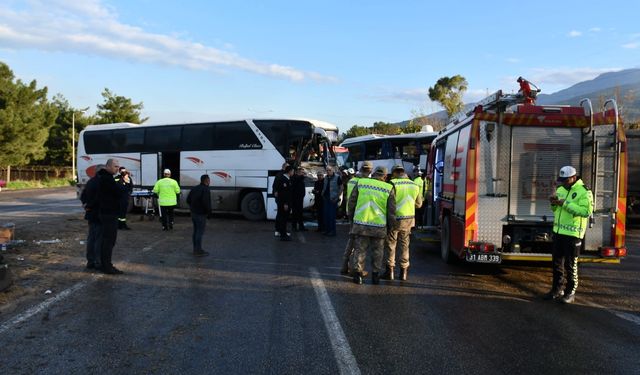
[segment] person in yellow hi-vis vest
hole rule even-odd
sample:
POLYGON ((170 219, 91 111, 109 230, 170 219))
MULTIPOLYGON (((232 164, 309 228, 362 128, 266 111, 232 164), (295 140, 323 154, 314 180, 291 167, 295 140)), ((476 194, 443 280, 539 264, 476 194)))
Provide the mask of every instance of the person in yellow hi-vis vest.
POLYGON ((352 261, 353 279, 354 283, 363 284, 363 274, 364 264, 368 250, 372 251, 372 284, 379 284, 379 273, 382 267, 384 244, 388 228, 395 220, 395 194, 393 185, 385 182, 387 171, 385 167, 380 166, 375 169, 371 178, 361 178, 354 188, 349 200, 348 210, 352 225, 350 233, 355 235, 355 253, 352 261))
MULTIPOLYGON (((373 164, 369 161, 364 161, 361 167, 359 172, 354 177, 349 180, 347 184, 346 195, 342 200, 348 201, 354 189, 358 182, 362 178, 369 178, 373 167, 373 164)), ((355 239, 354 235, 350 234, 349 238, 344 251, 343 257, 343 261, 342 266, 340 272, 343 275, 349 275, 349 265, 354 252, 355 239)), ((347 217, 349 217, 349 209, 347 203, 347 217)), ((362 271, 364 272, 363 277, 366 276, 366 272, 362 271)))
POLYGON ((395 187, 396 219, 388 231, 385 243, 386 261, 386 270, 382 278, 388 280, 394 280, 394 274, 396 251, 397 244, 399 245, 400 280, 406 281, 409 267, 409 248, 411 229, 415 224, 415 220, 416 208, 422 207, 422 202, 421 187, 419 186, 406 175, 403 166, 397 165, 393 167, 391 183, 395 187))
POLYGON ((163 232, 173 228, 174 209, 177 204, 177 197, 180 192, 180 188, 176 180, 171 178, 171 172, 169 169, 165 169, 163 173, 164 177, 156 182, 152 191, 158 195, 158 203, 160 210, 161 221, 163 228, 163 232))
MULTIPOLYGON (((423 176, 423 174, 418 165, 414 165, 413 172, 413 182, 418 185, 420 190, 419 193, 423 200, 423 202, 426 201, 427 187, 428 182, 423 176)), ((415 221, 414 226, 424 226, 424 217, 425 205, 416 209, 415 216, 415 221)))
POLYGON ((558 181, 561 185, 557 187, 555 196, 550 197, 551 208, 554 214, 553 234, 554 238, 554 245, 552 255, 552 289, 544 295, 544 299, 551 300, 558 300, 563 303, 569 304, 574 302, 576 292, 578 285, 578 258, 588 224, 588 218, 593 212, 593 194, 579 177, 576 170, 573 166, 565 166, 560 169, 558 181))

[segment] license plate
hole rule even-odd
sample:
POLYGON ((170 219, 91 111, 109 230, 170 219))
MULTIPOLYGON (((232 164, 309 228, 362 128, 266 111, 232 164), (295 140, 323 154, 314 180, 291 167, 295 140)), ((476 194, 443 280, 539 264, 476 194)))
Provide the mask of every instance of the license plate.
POLYGON ((501 262, 501 258, 500 254, 483 254, 471 253, 467 253, 466 256, 466 260, 467 262, 478 263, 485 263, 500 264, 501 262))

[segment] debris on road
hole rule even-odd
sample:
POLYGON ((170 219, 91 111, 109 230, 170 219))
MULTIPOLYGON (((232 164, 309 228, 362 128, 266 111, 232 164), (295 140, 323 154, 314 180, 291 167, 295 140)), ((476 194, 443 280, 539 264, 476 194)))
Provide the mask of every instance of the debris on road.
POLYGON ((57 239, 49 240, 35 240, 32 242, 38 245, 43 244, 52 244, 61 243, 62 241, 56 238, 57 239))

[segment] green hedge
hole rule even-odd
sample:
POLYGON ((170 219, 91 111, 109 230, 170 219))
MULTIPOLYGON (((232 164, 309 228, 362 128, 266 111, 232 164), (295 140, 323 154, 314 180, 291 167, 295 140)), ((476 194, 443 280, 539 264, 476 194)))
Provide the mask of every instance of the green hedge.
POLYGON ((70 186, 74 185, 73 180, 63 179, 48 179, 44 180, 38 181, 33 181, 19 180, 8 182, 6 188, 9 189, 13 189, 17 190, 22 189, 47 188, 56 187, 70 186))

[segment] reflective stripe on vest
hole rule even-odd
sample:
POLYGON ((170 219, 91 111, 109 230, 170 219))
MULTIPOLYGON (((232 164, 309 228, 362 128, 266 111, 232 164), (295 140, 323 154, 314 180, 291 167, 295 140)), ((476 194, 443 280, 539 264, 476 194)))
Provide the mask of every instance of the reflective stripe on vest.
POLYGON ((396 179, 390 180, 395 187, 396 201, 396 219, 410 219, 415 217, 415 203, 419 193, 420 193, 420 187, 414 182, 407 178, 403 179, 396 179))
POLYGON ((588 223, 588 216, 592 213, 593 207, 593 203, 592 193, 584 185, 581 179, 574 184, 569 191, 562 186, 559 186, 556 191, 557 198, 565 201, 564 206, 557 206, 553 208, 554 212, 554 221, 553 232, 556 233, 582 239, 584 237, 588 223), (571 203, 578 204, 587 210, 587 217, 575 215, 566 206, 571 203))
POLYGON ((358 182, 358 198, 355 210, 353 223, 363 225, 377 227, 385 227, 387 224, 387 201, 393 186, 385 182, 368 178, 361 178, 358 182))

